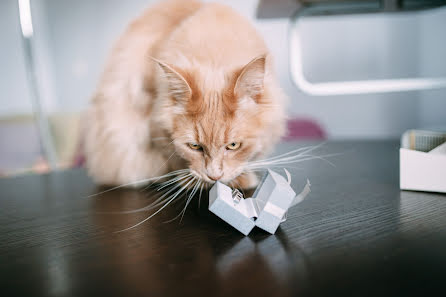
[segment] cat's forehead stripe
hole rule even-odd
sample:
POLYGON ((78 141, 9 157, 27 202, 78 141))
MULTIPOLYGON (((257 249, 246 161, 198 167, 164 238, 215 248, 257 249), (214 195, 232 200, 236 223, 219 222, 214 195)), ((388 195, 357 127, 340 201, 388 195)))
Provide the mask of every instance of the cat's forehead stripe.
MULTIPOLYGON (((196 140, 208 149, 218 148, 232 141, 237 141, 231 138, 231 132, 234 127, 231 127, 231 123, 234 123, 234 119, 237 115, 238 105, 234 97, 233 89, 235 85, 235 79, 238 73, 233 73, 236 75, 231 75, 220 79, 225 85, 219 85, 220 89, 215 89, 216 85, 213 85, 214 88, 203 89, 202 81, 197 82, 200 87, 200 91, 195 93, 189 102, 189 119, 194 122, 193 127, 196 140)), ((198 78, 191 75, 188 80, 198 78)))
POLYGON ((221 68, 209 67, 201 66, 200 69, 199 74, 201 77, 201 88, 204 90, 221 90, 224 88, 225 84, 225 73, 221 68))
POLYGON ((188 103, 187 110, 191 116, 199 117, 205 113, 223 113, 231 118, 238 106, 234 92, 234 88, 236 84, 237 78, 240 73, 240 69, 224 71, 208 68, 203 72, 195 69, 183 70, 179 69, 178 72, 182 74, 192 90, 192 96, 188 103))
POLYGON ((197 123, 195 121, 194 126, 195 137, 198 141, 199 143, 201 139, 201 135, 199 130, 198 127, 197 123))
POLYGON ((229 135, 230 129, 227 120, 225 120, 224 116, 213 116, 210 114, 209 116, 203 117, 199 120, 194 122, 193 127, 196 140, 210 149, 219 147, 227 143, 229 135))

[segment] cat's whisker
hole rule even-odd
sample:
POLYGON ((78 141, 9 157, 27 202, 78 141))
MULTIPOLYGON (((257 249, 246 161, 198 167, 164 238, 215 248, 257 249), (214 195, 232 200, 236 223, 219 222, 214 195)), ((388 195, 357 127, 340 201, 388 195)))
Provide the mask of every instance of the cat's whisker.
POLYGON ((182 211, 176 216, 172 219, 169 220, 163 223, 169 223, 176 220, 177 218, 181 216, 180 222, 182 221, 187 208, 197 192, 200 187, 203 183, 203 181, 197 178, 196 182, 192 189, 192 190, 189 194, 184 207, 182 211))
MULTIPOLYGON (((173 144, 175 140, 184 139, 188 139, 185 137, 179 137, 172 139, 169 143, 165 145, 162 149, 166 149, 169 145, 173 144)), ((170 137, 164 137, 164 139, 168 139, 170 137)), ((152 138, 152 140, 156 140, 156 138, 152 138)))
POLYGON ((186 185, 182 186, 180 190, 175 193, 162 207, 152 214, 143 220, 136 224, 132 226, 119 231, 114 232, 117 233, 118 233, 130 230, 142 224, 147 221, 153 217, 157 214, 167 206, 183 191, 190 185, 190 183, 194 181, 195 177, 192 177, 192 178, 186 185))
POLYGON ((284 169, 288 169, 292 168, 294 170, 302 170, 302 167, 293 166, 287 165, 289 164, 286 164, 282 165, 272 165, 263 167, 253 168, 245 168, 243 172, 247 173, 251 172, 255 173, 256 172, 264 172, 268 169, 275 168, 284 169))
POLYGON ((201 181, 199 196, 198 203, 198 209, 200 209, 201 202, 202 192, 205 185, 205 182, 203 181, 201 181))
POLYGON ((273 161, 271 160, 279 159, 286 156, 296 153, 300 153, 295 156, 301 156, 299 155, 305 154, 314 150, 318 148, 324 144, 325 143, 321 143, 321 144, 314 146, 305 147, 293 150, 280 155, 274 156, 270 158, 252 161, 247 164, 252 164, 258 162, 273 161))
POLYGON ((289 167, 289 164, 299 163, 301 162, 313 160, 312 158, 308 158, 308 159, 297 160, 292 162, 288 162, 273 164, 260 164, 252 167, 246 168, 249 169, 263 169, 283 167, 289 167))
MULTIPOLYGON (((311 148, 306 150, 295 155, 288 156, 294 152, 289 152, 269 159, 259 160, 251 162, 248 162, 247 166, 255 166, 261 164, 261 165, 270 164, 274 164, 294 161, 296 160, 300 160, 305 158, 309 158, 322 159, 326 157, 329 157, 337 155, 337 154, 324 155, 320 156, 307 154, 312 150, 315 148, 311 148)), ((324 160, 326 161, 330 163, 328 160, 324 160)))
MULTIPOLYGON (((251 162, 249 163, 262 162, 269 161, 281 158, 292 154, 297 153, 296 156, 301 155, 301 153, 299 153, 307 148, 301 148, 279 155, 275 156, 270 158, 257 160, 251 162)), ((303 151, 302 153, 304 153, 303 151)))
POLYGON ((179 170, 167 173, 167 174, 160 176, 153 177, 123 184, 116 186, 98 193, 93 194, 85 197, 83 198, 90 198, 115 190, 131 186, 136 186, 140 184, 145 184, 159 179, 168 177, 182 173, 185 169, 181 170, 179 170))
POLYGON ((166 201, 169 200, 170 196, 166 199, 163 199, 171 193, 174 192, 172 195, 174 195, 176 194, 175 190, 181 187, 190 180, 190 175, 183 180, 179 182, 174 187, 170 189, 164 194, 162 196, 152 203, 153 205, 149 208, 151 209, 155 208, 161 205, 166 201))
POLYGON ((266 165, 283 164, 287 162, 291 162, 298 161, 308 158, 317 158, 314 156, 304 155, 300 155, 298 156, 286 157, 279 159, 270 161, 260 162, 253 163, 247 166, 266 165))
POLYGON ((198 190, 200 185, 202 182, 202 181, 198 179, 196 183, 196 187, 194 188, 192 196, 194 196, 198 190))
MULTIPOLYGON (((188 192, 190 184, 194 182, 194 181, 198 178, 194 176, 193 175, 191 179, 188 179, 182 183, 180 184, 183 184, 187 182, 188 183, 183 186, 171 196, 169 196, 168 200, 173 196, 177 197, 180 193, 186 189, 186 196, 188 192)), ((174 188, 178 188, 178 186, 174 188)))
MULTIPOLYGON (((339 153, 335 153, 337 154, 330 154, 318 156, 319 155, 302 155, 299 157, 303 158, 316 159, 318 159, 322 160, 328 163, 333 166, 336 166, 333 163, 326 159, 326 158, 331 157, 342 155, 339 153)), ((287 160, 283 160, 281 159, 277 161, 288 161, 288 158, 287 160)), ((296 159, 299 160, 301 159, 296 159)), ((291 161, 293 161, 292 159, 291 161)))
POLYGON ((159 191, 164 188, 169 186, 170 185, 186 178, 193 175, 191 174, 193 173, 187 173, 189 174, 184 174, 162 183, 157 189, 157 191, 159 191))
POLYGON ((162 184, 156 188, 157 193, 165 188, 167 188, 173 184, 174 184, 182 180, 191 176, 192 175, 183 175, 179 177, 174 178, 176 179, 169 180, 169 181, 162 184))
POLYGON ((336 165, 330 161, 325 158, 336 156, 342 155, 340 154, 330 154, 328 155, 324 155, 320 156, 314 155, 308 155, 308 157, 309 157, 321 160, 326 162, 331 165, 331 166, 336 167, 336 165))
POLYGON ((272 161, 266 162, 261 163, 261 162, 253 164, 248 165, 244 168, 251 169, 253 169, 271 167, 275 166, 276 167, 280 165, 285 166, 289 165, 290 164, 298 163, 311 160, 318 159, 322 160, 328 163, 333 166, 335 166, 334 164, 326 159, 324 158, 335 156, 340 154, 331 154, 329 155, 318 156, 308 155, 302 155, 293 157, 289 157, 272 161))
POLYGON ((181 222, 183 218, 187 208, 189 204, 194 197, 198 189, 198 187, 201 182, 201 180, 198 180, 195 185, 192 191, 189 196, 188 200, 186 202, 184 209, 183 209, 180 221, 181 222))
MULTIPOLYGON (((160 169, 164 167, 172 157, 175 153, 175 150, 168 158, 156 171, 156 173, 158 173, 160 169)), ((151 186, 149 184, 148 186, 143 189, 146 189, 151 186)), ((155 183, 160 179, 156 180, 153 182, 155 183)))
POLYGON ((163 223, 168 223, 173 221, 177 219, 177 218, 181 216, 181 218, 180 222, 181 222, 187 207, 197 192, 199 183, 202 181, 195 177, 196 180, 191 192, 189 194, 187 199, 186 200, 185 206, 181 212, 176 216, 172 219, 169 220, 163 223))
POLYGON ((115 212, 100 212, 103 214, 129 214, 143 212, 151 210, 159 206, 164 204, 169 198, 165 199, 166 196, 173 192, 189 180, 183 180, 172 188, 168 190, 168 191, 164 193, 154 201, 144 207, 132 210, 115 212))

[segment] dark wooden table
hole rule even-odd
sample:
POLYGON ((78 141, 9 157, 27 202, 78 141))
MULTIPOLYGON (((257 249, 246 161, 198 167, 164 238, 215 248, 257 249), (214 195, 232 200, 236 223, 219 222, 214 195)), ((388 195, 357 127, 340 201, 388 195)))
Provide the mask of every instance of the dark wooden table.
MULTIPOLYGON (((275 235, 269 235, 257 228, 247 238, 207 211, 207 202, 199 208, 196 202, 190 206, 182 221, 166 222, 177 215, 183 205, 168 207, 150 221, 130 231, 114 233, 143 219, 150 213, 126 214, 103 214, 107 212, 130 210, 150 203, 152 193, 135 190, 117 190, 92 198, 84 198, 97 190, 82 169, 39 176, 28 176, 0 180, 0 296, 297 296, 431 296, 435 289, 442 295, 446 294, 446 195, 399 191, 398 185, 398 142, 345 142, 327 144, 316 152, 320 154, 344 153, 330 159, 336 167, 319 160, 304 162, 292 171, 294 188, 299 191, 308 177, 312 183, 312 192, 307 199, 289 212, 287 221, 282 224, 275 235)), ((278 152, 284 152, 303 145, 299 142, 280 145, 278 152)))

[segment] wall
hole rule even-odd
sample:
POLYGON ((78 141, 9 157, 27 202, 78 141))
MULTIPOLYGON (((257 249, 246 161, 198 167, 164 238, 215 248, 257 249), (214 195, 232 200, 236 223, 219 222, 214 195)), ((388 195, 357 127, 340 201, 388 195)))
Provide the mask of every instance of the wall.
MULTIPOLYGON (((420 39, 419 63, 420 67, 420 75, 427 76, 446 76, 446 36, 445 32, 446 26, 446 7, 438 10, 421 14, 420 19, 419 33, 420 39)), ((446 89, 439 89, 437 90, 431 90, 420 93, 419 125, 422 127, 443 128, 445 131, 446 123, 446 89)))
MULTIPOLYGON (((357 78, 375 78, 424 75, 430 72, 446 76, 446 67, 442 67, 446 50, 445 38, 439 34, 446 18, 446 9, 433 12, 426 12, 421 15, 346 17, 317 18, 304 21, 302 27, 305 75, 312 81, 336 80, 357 78)), ((39 49, 38 60, 42 74, 41 85, 46 107, 50 110, 75 111, 85 108, 100 74, 107 52, 118 34, 123 31, 125 24, 154 0, 135 0, 129 1, 109 0, 83 1, 59 0, 34 0, 33 5, 37 38, 36 45, 39 49)), ((291 83, 288 66, 288 19, 254 20, 257 0, 219 0, 233 7, 240 13, 252 19, 264 37, 276 59, 277 72, 283 87, 292 100, 291 112, 294 116, 314 118, 325 128, 331 138, 386 138, 397 137, 406 129, 423 125, 446 125, 442 110, 446 109, 443 90, 438 91, 327 97, 313 97, 302 93, 291 83)), ((3 70, 0 82, 0 92, 9 94, 2 97, 1 115, 29 111, 28 99, 24 88, 23 71, 16 70, 16 75, 5 82, 3 70)), ((0 56, 1 63, 14 61, 17 68, 23 67, 19 54, 20 46, 11 27, 4 24, 0 29, 3 36, 6 30, 10 52, 0 56)), ((2 16, 0 22, 17 23, 15 19, 1 7, 0 12, 2 16), (3 14, 8 14, 8 18, 3 18, 3 14)), ((9 7, 15 5, 15 0, 4 0, 0 5, 9 7)))
POLYGON ((19 113, 26 113, 31 111, 31 107, 26 78, 25 66, 22 51, 22 45, 20 37, 20 24, 18 18, 18 8, 17 1, 11 0, 2 0, 0 3, 0 115, 7 115, 19 113))
MULTIPOLYGON (((303 20, 301 24, 301 37, 303 44, 304 73, 308 80, 315 82, 387 78, 394 77, 417 76, 417 36, 416 32, 417 22, 412 16, 363 15, 361 16, 310 18, 303 20)), ((338 139, 347 138, 387 138, 396 137, 406 129, 417 125, 417 93, 397 93, 335 96, 310 96, 299 91, 290 81, 289 77, 283 77, 284 86, 293 99, 294 105, 293 112, 296 116, 316 118, 328 133, 329 137, 338 139)), ((282 63, 284 69, 288 64, 288 50, 283 48, 280 57, 284 57, 282 63)), ((268 36, 277 36, 272 34, 268 36)))

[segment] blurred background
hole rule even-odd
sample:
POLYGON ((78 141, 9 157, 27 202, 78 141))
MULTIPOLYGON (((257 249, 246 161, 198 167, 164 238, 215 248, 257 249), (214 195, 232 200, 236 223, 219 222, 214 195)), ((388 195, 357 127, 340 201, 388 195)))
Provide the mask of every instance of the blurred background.
MULTIPOLYGON (((1 0, 0 6, 0 175, 9 175, 32 171, 46 172, 50 165, 42 158, 44 150, 39 139, 38 127, 49 130, 55 165, 58 169, 82 165, 82 157, 79 153, 79 132, 82 120, 81 114, 88 104, 111 46, 130 21, 156 0, 1 0), (24 38, 19 16, 19 3, 23 12, 29 2, 32 16, 32 41, 24 38), (35 93, 40 99, 40 108, 47 117, 47 121, 35 117, 35 93)), ((303 74, 312 83, 324 82, 398 78, 446 77, 446 5, 439 8, 398 13, 357 14, 304 17, 299 21, 303 74)), ((413 128, 446 129, 446 88, 399 92, 317 96, 302 91, 293 81, 290 71, 290 56, 296 53, 289 49, 292 29, 290 15, 299 8, 294 1, 220 0, 251 20, 265 39, 275 59, 277 71, 282 87, 291 99, 290 116, 292 120, 289 125, 293 131, 287 139, 398 139, 405 130, 413 128), (284 2, 284 13, 269 13, 275 2, 284 2)))

